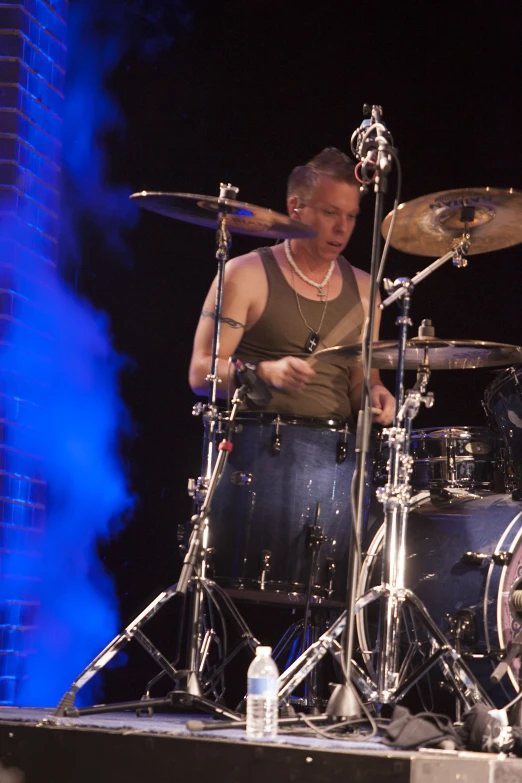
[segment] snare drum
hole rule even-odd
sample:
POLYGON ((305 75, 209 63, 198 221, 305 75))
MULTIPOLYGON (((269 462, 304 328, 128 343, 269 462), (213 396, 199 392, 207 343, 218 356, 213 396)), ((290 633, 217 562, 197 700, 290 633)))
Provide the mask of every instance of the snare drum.
POLYGON ((522 490, 522 368, 511 367, 503 372, 486 388, 484 396, 484 405, 486 412, 492 416, 501 435, 506 448, 509 466, 515 475, 517 488, 522 490))
MULTIPOLYGON (((414 460, 412 479, 412 485, 415 489, 446 488, 483 489, 493 490, 499 487, 499 478, 501 471, 501 460, 500 449, 502 442, 498 434, 486 427, 451 427, 422 429, 413 432, 411 440, 411 454, 414 460)), ((377 452, 375 471, 375 480, 378 485, 386 482, 386 467, 388 459, 388 442, 383 439, 377 452)))
POLYGON ((232 451, 229 455, 225 470, 214 496, 210 515, 209 540, 212 576, 222 586, 243 591, 243 596, 260 601, 298 601, 299 595, 305 595, 311 579, 312 596, 319 601, 325 597, 344 602, 346 590, 348 552, 352 517, 350 503, 352 477, 354 472, 354 434, 342 423, 327 420, 283 418, 272 414, 240 415, 236 420, 232 451))

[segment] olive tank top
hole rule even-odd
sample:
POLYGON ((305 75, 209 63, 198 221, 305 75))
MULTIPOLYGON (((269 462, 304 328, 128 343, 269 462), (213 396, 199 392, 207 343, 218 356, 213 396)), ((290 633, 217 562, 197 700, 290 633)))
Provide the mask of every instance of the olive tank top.
MULTIPOLYGON (((235 352, 242 361, 257 362, 265 360, 276 360, 288 355, 306 358, 311 355, 305 351, 305 345, 311 330, 317 332, 323 313, 324 303, 299 296, 299 302, 303 316, 310 328, 305 325, 298 308, 295 290, 287 281, 269 246, 256 250, 262 261, 268 284, 268 295, 266 307, 256 324, 244 334, 235 352)), ((338 365, 318 361, 313 365, 316 375, 301 393, 285 392, 272 388, 272 401, 262 410, 290 416, 351 419, 351 407, 348 395, 351 387, 351 369, 340 360, 338 365)), ((352 326, 347 326, 348 332, 337 344, 349 345, 360 342, 364 315, 354 272, 350 264, 341 255, 338 260, 342 276, 342 285, 340 295, 328 303, 319 336, 322 340, 350 311, 354 310, 354 318, 349 319, 352 326)), ((247 406, 253 410, 260 410, 248 401, 247 406)))

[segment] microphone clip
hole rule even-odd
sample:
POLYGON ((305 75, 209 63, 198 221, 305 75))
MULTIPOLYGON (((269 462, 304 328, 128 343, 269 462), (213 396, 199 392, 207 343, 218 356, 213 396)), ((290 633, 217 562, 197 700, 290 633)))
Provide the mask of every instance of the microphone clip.
POLYGON ((257 365, 249 362, 243 363, 238 357, 232 356, 231 361, 235 368, 238 381, 244 391, 246 397, 259 407, 265 407, 273 397, 267 385, 259 376, 256 371, 257 365))
POLYGON ((354 156, 360 161, 356 168, 356 174, 357 178, 363 186, 370 184, 379 176, 386 176, 391 169, 392 161, 393 138, 382 120, 382 106, 363 104, 363 114, 366 118, 354 132, 351 139, 351 149, 354 156))

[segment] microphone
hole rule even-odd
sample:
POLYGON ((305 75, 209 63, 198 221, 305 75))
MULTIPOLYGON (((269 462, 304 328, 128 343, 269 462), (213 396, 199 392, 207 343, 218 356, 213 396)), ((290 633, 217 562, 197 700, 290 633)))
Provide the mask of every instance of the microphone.
MULTIPOLYGON (((366 150, 363 150, 363 144, 365 140, 365 136, 368 132, 372 123, 371 119, 364 119, 359 127, 353 132, 351 139, 351 151, 355 158, 362 160, 366 154, 366 150)), ((366 117, 370 117, 371 111, 369 104, 363 104, 363 115, 366 117)))
POLYGON ((237 377, 240 383, 245 389, 247 397, 257 406, 264 407, 269 403, 272 398, 272 394, 267 385, 259 376, 255 370, 255 365, 244 363, 238 358, 234 356, 230 358, 236 370, 237 377))
POLYGON ((354 131, 351 140, 351 149, 353 154, 360 162, 359 166, 362 174, 362 182, 367 183, 371 182, 378 169, 383 175, 389 172, 391 165, 391 157, 389 149, 393 144, 393 139, 382 119, 382 107, 375 105, 371 107, 367 104, 363 105, 363 114, 369 119, 364 119, 359 128, 354 131))

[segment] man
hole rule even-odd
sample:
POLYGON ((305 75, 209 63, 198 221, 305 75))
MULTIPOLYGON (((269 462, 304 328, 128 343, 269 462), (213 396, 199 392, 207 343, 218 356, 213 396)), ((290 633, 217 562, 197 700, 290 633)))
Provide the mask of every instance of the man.
MULTIPOLYGON (((226 264, 218 371, 221 380, 219 396, 225 396, 229 357, 234 354, 243 360, 256 363, 257 373, 272 390, 272 400, 264 410, 285 415, 353 420, 361 404, 362 369, 348 366, 342 359, 335 365, 313 359, 318 347, 360 343, 369 303, 369 275, 348 263, 341 255, 352 234, 359 211, 360 190, 354 175, 354 165, 348 157, 335 148, 327 148, 305 165, 293 170, 288 181, 287 206, 289 216, 315 229, 317 236, 305 239, 293 239, 269 248, 265 247, 231 260, 226 264)), ((189 376, 190 385, 196 394, 205 395, 209 389, 206 380, 210 368, 216 281, 207 295, 195 337, 189 376)), ((393 420, 394 398, 382 384, 377 371, 372 371, 371 396, 375 422, 386 425, 393 420)), ((378 336, 379 317, 377 312, 374 338, 378 336)))

